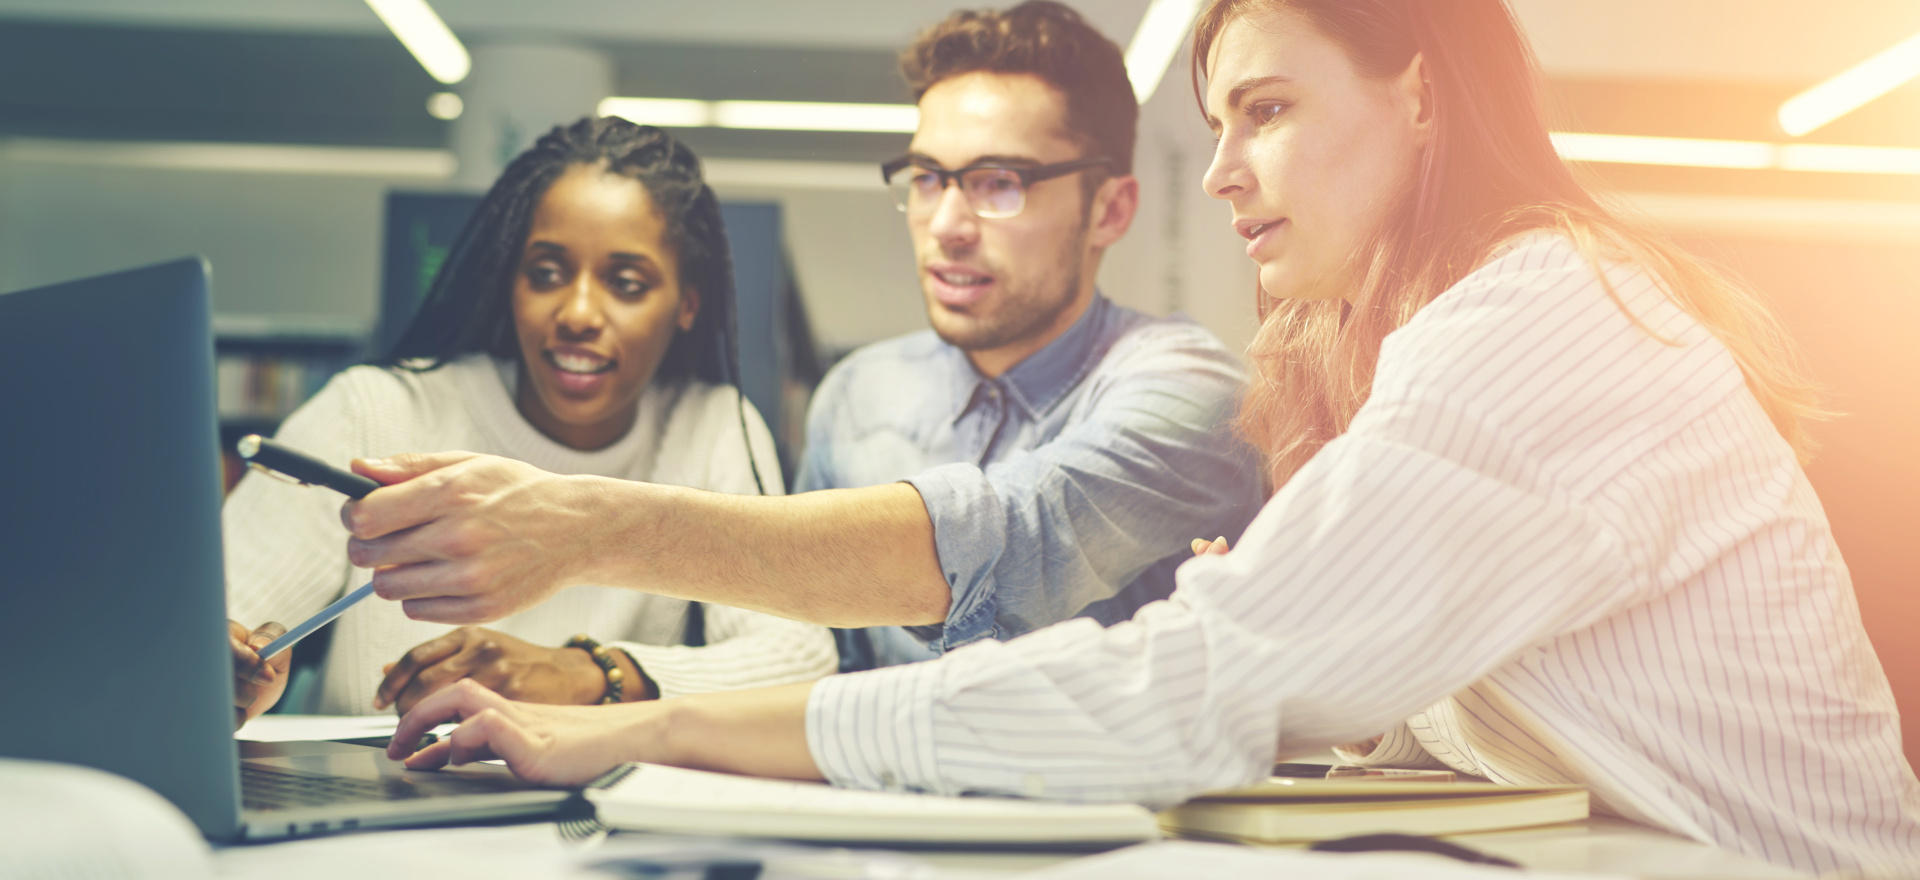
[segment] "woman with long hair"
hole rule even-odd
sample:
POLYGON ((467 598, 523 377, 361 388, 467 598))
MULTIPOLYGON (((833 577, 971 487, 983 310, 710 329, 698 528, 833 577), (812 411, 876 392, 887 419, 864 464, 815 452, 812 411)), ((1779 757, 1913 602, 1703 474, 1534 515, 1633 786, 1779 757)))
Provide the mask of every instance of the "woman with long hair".
POLYGON ((1179 570, 1175 595, 1108 629, 1074 620, 1010 642, 974 644, 933 662, 764 692, 715 695, 601 712, 524 706, 468 686, 434 695, 403 721, 400 738, 450 718, 473 720, 409 760, 417 767, 498 755, 528 778, 582 781, 625 759, 887 788, 1165 804, 1264 778, 1277 757, 1336 746, 1373 762, 1439 763, 1505 783, 1584 783, 1596 809, 1796 869, 1910 873, 1920 862, 1920 785, 1902 756, 1898 717, 1821 506, 1800 466, 1816 406, 1787 336, 1752 292, 1712 272, 1587 193, 1553 151, 1538 107, 1532 55, 1502 0, 1219 0, 1201 15, 1194 38, 1195 86, 1219 145, 1202 185, 1233 208, 1233 225, 1259 269, 1261 319, 1242 428, 1268 454, 1276 490, 1234 550, 1210 545, 1179 570))
MULTIPOLYGON (((662 130, 614 118, 589 118, 552 130, 510 163, 463 229, 419 309, 392 349, 372 364, 346 370, 285 421, 277 437, 291 446, 337 463, 417 448, 454 448, 491 452, 556 472, 644 480, 734 493, 779 492, 783 487, 769 432, 737 389, 732 260, 718 205, 694 154, 662 130)), ((827 629, 716 605, 696 616, 684 600, 602 587, 582 587, 483 629, 420 622, 395 603, 366 603, 337 620, 321 670, 316 711, 344 715, 406 708, 457 680, 470 680, 517 699, 548 703, 596 703, 809 680, 832 672, 838 659, 827 629)), ((241 481, 224 507, 231 616, 250 623, 302 620, 370 577, 347 559, 336 497, 251 475, 241 481)), ((232 623, 239 722, 265 711, 282 697, 288 654, 263 667, 253 651, 278 631, 278 623, 254 630, 232 623)))

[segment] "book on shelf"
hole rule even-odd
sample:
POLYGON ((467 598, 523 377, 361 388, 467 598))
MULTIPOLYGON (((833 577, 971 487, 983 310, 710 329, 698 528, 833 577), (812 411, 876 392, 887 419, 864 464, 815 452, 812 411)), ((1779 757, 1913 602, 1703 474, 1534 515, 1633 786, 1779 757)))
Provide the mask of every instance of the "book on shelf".
POLYGON ((1581 821, 1590 815, 1587 789, 1577 785, 1514 786, 1480 781, 1450 782, 1375 777, 1310 779, 1274 777, 1253 786, 1206 794, 1159 813, 1160 828, 1173 835, 1253 843, 1294 843, 1380 833, 1399 833, 1431 836, 1479 832, 1581 821))
MULTIPOLYGON (((217 408, 220 419, 278 421, 300 405, 316 390, 313 386, 316 373, 306 359, 248 352, 238 353, 222 352, 216 360, 217 408)), ((318 374, 317 378, 324 380, 327 374, 318 374)))

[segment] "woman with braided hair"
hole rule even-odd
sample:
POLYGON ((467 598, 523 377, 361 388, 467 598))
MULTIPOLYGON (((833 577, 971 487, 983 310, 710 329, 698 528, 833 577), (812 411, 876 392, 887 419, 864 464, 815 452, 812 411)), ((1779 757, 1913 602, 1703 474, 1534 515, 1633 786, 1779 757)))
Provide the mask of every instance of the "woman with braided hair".
MULTIPOLYGON (((463 449, 515 458, 556 473, 624 478, 739 493, 783 491, 768 428, 737 390, 732 265, 718 203, 691 151, 660 129, 613 118, 589 118, 552 130, 509 164, 470 218, 410 325, 382 359, 343 372, 283 423, 278 439, 333 463, 417 449, 463 449)), ((369 602, 335 622, 313 710, 336 715, 405 710, 429 693, 465 678, 515 699, 548 703, 599 703, 810 680, 833 671, 837 657, 827 629, 718 605, 690 618, 689 602, 627 590, 583 586, 484 629, 420 622, 415 608, 369 602)), ((241 480, 223 510, 238 723, 270 708, 285 693, 288 654, 262 665, 253 651, 279 632, 277 621, 300 621, 370 577, 348 561, 337 499, 255 475, 241 480)))

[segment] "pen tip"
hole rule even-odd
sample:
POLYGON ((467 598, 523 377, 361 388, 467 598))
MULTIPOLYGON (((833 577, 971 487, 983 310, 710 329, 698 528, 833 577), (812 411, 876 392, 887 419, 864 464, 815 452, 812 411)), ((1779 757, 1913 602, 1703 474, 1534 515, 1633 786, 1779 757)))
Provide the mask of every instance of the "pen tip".
POLYGON ((249 459, 258 453, 262 440, 258 434, 248 434, 239 439, 236 444, 236 451, 242 459, 249 459))

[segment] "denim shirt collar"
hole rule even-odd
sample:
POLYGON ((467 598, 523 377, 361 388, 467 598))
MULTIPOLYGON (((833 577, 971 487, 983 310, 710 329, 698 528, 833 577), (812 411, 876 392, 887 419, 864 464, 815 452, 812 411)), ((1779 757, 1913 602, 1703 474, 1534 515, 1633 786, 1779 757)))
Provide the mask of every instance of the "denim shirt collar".
POLYGON ((1099 347, 1109 308, 1109 301, 1097 291, 1086 310, 1064 333, 1020 362, 996 380, 984 378, 958 348, 951 349, 963 366, 955 371, 957 379, 954 396, 957 419, 973 406, 984 385, 993 384, 1005 389, 1009 397, 1035 418, 1049 409, 1093 367, 1095 349, 1099 347))

